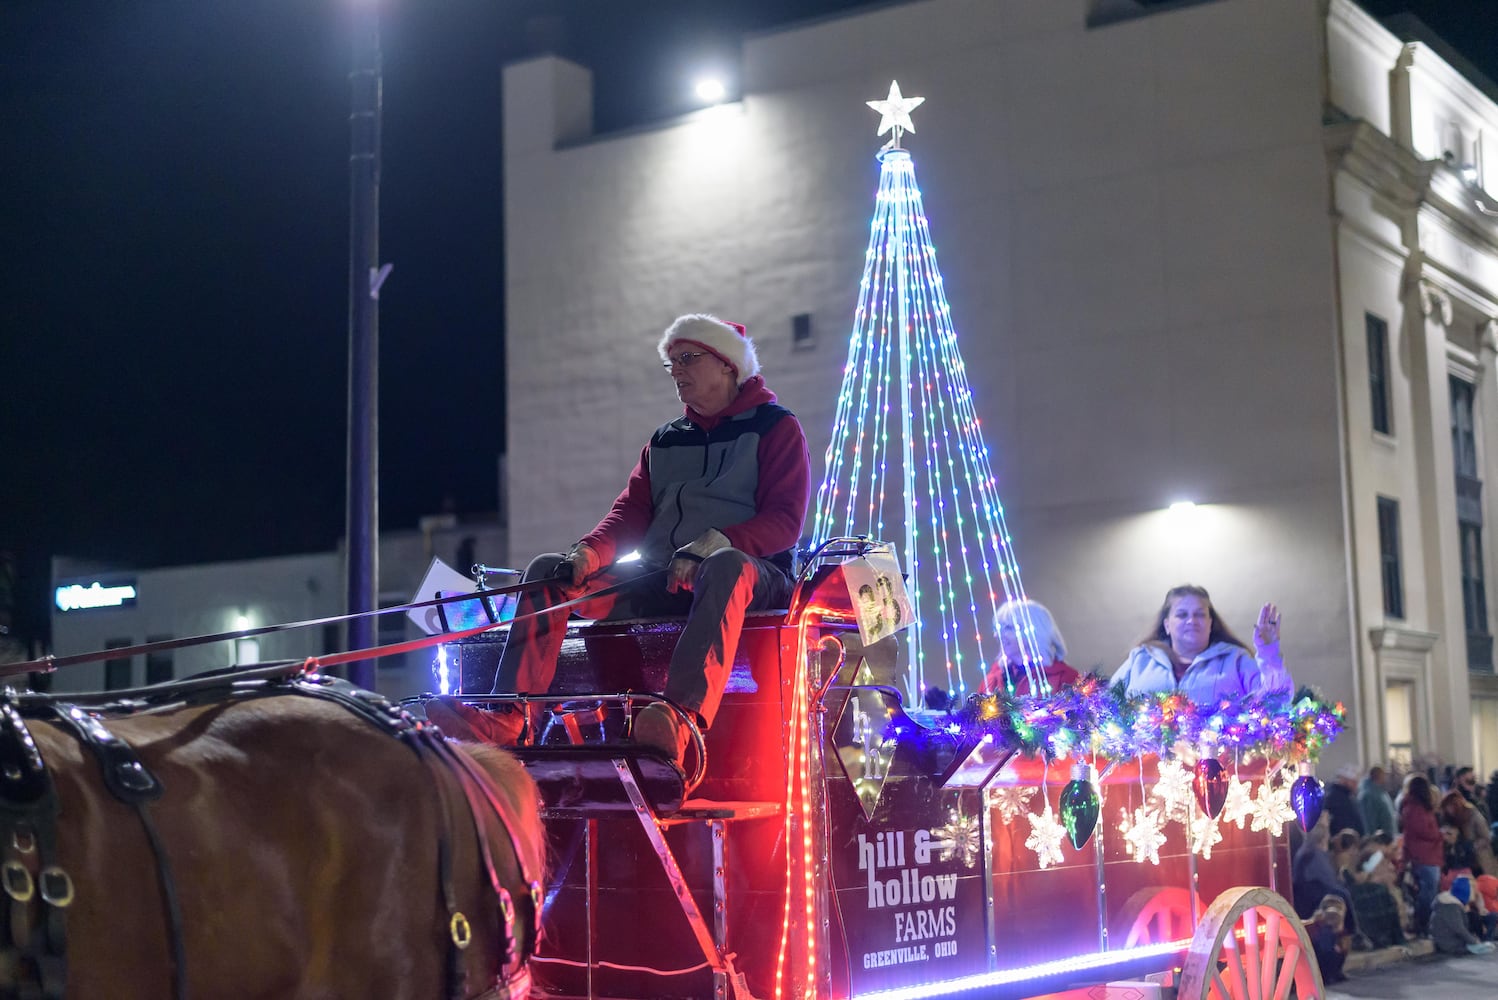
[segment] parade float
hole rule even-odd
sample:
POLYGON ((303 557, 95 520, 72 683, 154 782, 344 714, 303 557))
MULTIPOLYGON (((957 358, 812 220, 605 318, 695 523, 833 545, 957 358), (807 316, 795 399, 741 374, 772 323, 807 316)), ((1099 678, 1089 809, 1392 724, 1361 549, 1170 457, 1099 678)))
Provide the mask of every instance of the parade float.
POLYGON ((999 605, 1025 596, 908 151, 900 145, 918 103, 893 85, 886 100, 868 102, 881 115, 880 183, 837 412, 799 582, 788 610, 749 618, 718 720, 708 733, 695 733, 683 771, 629 744, 628 718, 662 688, 679 621, 573 622, 547 696, 490 696, 505 629, 480 629, 442 646, 442 688, 479 703, 522 700, 535 722, 516 751, 541 783, 555 868, 545 895, 542 943, 531 967, 539 994, 565 997, 907 998, 934 996, 1311 1000, 1324 994, 1305 928, 1283 896, 1290 883, 1287 823, 1314 824, 1322 792, 1311 763, 1342 728, 1342 710, 1303 690, 1291 698, 1245 698, 1198 706, 1173 693, 1128 700, 1096 675, 1052 691, 1039 670, 1034 628, 1020 628, 1030 694, 983 690, 984 669, 998 655, 992 624, 999 605))

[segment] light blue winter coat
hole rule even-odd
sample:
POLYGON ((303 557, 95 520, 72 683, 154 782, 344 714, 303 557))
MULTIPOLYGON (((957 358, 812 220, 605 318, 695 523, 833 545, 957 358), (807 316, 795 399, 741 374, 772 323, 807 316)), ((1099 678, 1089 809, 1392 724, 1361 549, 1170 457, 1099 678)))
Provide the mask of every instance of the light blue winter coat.
POLYGON ((1132 697, 1150 693, 1179 691, 1196 704, 1207 704, 1229 697, 1241 697, 1247 694, 1293 693, 1292 679, 1282 663, 1278 642, 1271 644, 1260 650, 1257 659, 1241 646, 1220 640, 1206 648, 1194 659, 1177 684, 1170 652, 1162 644, 1146 643, 1136 647, 1110 680, 1114 687, 1123 687, 1126 695, 1132 697))

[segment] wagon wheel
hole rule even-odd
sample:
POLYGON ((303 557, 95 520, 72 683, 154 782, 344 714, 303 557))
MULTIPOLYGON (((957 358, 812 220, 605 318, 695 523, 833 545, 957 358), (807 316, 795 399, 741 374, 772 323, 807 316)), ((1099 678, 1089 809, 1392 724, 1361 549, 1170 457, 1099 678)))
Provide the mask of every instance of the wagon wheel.
POLYGON ((1121 912, 1121 921, 1126 927, 1124 947, 1128 948, 1183 940, 1191 936, 1195 925, 1189 891, 1178 887, 1144 888, 1135 892, 1124 905, 1121 912))
POLYGON ((1282 896, 1266 888, 1235 887, 1218 897, 1204 915, 1185 961, 1177 993, 1180 1000, 1323 1000, 1324 986, 1303 924, 1282 896))

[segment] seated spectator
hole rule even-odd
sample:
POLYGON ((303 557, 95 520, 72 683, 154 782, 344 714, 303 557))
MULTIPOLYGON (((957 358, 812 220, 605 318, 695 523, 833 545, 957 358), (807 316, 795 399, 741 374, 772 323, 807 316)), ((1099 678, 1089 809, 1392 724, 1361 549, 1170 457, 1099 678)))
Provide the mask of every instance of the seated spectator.
POLYGON ((1000 657, 989 668, 985 680, 985 691, 1008 691, 1015 695, 1043 694, 1032 689, 1031 680, 1043 677, 1046 685, 1052 690, 1075 683, 1081 674, 1065 662, 1066 649, 1064 640, 1049 609, 1037 602, 1026 599, 1008 601, 995 613, 995 624, 1000 644, 1000 657), (1025 639, 1028 632, 1034 637, 1030 642, 1025 639))
POLYGON ((1349 887, 1355 924, 1371 948, 1377 949, 1405 944, 1403 909, 1397 895, 1397 875, 1391 857, 1375 845, 1368 845, 1360 850, 1357 864, 1350 874, 1349 887))
POLYGON ((1368 832, 1356 793, 1359 779, 1359 768, 1354 764, 1345 764, 1336 771, 1334 778, 1326 787, 1323 803, 1323 810, 1330 814, 1331 829, 1335 831, 1350 829, 1360 836, 1368 832))
POLYGON ((1346 882, 1350 872, 1356 868, 1363 839, 1352 829, 1343 829, 1330 838, 1328 849, 1333 868, 1340 879, 1346 882))
POLYGON ((1439 829, 1443 839, 1443 860, 1441 886, 1448 887, 1457 876, 1471 876, 1475 875, 1476 859, 1472 844, 1464 837, 1456 826, 1448 822, 1442 822, 1439 829))
MULTIPOLYGON (((1490 916, 1498 914, 1498 876, 1484 874, 1475 878, 1475 898, 1480 899, 1485 913, 1490 916)), ((1496 933, 1490 929, 1489 939, 1494 939, 1496 933)))
POLYGON ((1306 928, 1325 984, 1335 984, 1343 981, 1347 978, 1343 971, 1349 936, 1345 931, 1346 919, 1348 912, 1347 904, 1340 896, 1328 894, 1321 901, 1306 928))
MULTIPOLYGON (((1498 860, 1494 857, 1491 828, 1485 817, 1459 789, 1454 789, 1441 798, 1440 813, 1442 821, 1455 827, 1465 843, 1469 845, 1473 858, 1473 874, 1489 874, 1498 875, 1498 860)), ((1467 769, 1467 776, 1471 778, 1471 771, 1467 769)))
POLYGON ((1303 920, 1312 918, 1327 895, 1337 896, 1350 907, 1352 894, 1337 876, 1328 853, 1329 836, 1327 816, 1324 812, 1294 855, 1292 866, 1293 903, 1297 913, 1303 920))
POLYGON ((1264 604, 1254 630, 1254 653, 1230 632, 1215 609, 1205 588, 1187 584, 1171 588, 1155 618, 1155 625, 1114 674, 1110 683, 1131 697, 1152 693, 1178 691, 1197 704, 1209 704, 1223 698, 1254 694, 1292 694, 1293 684, 1280 655, 1280 614, 1274 604, 1264 604))
POLYGON ((1430 934, 1436 951, 1446 954, 1488 954, 1494 950, 1494 943, 1485 941, 1479 941, 1468 926, 1467 914, 1471 891, 1470 878, 1457 878, 1449 891, 1438 892, 1434 902, 1430 924, 1430 934))

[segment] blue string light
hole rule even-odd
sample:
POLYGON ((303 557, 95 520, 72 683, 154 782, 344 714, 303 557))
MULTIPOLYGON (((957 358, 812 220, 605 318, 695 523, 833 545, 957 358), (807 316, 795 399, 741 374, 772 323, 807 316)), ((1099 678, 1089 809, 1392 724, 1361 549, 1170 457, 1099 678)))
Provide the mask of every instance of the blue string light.
MULTIPOLYGON (((914 619, 907 639, 907 690, 913 700, 923 697, 927 686, 941 686, 958 700, 981 688, 988 664, 999 656, 992 628, 998 606, 1025 595, 952 319, 911 158, 905 149, 887 148, 880 155, 880 180, 845 367, 813 523, 813 539, 865 534, 897 543, 906 572, 914 619)), ((1026 609, 1016 630, 1032 692, 1048 693, 1034 628, 1026 609)))

